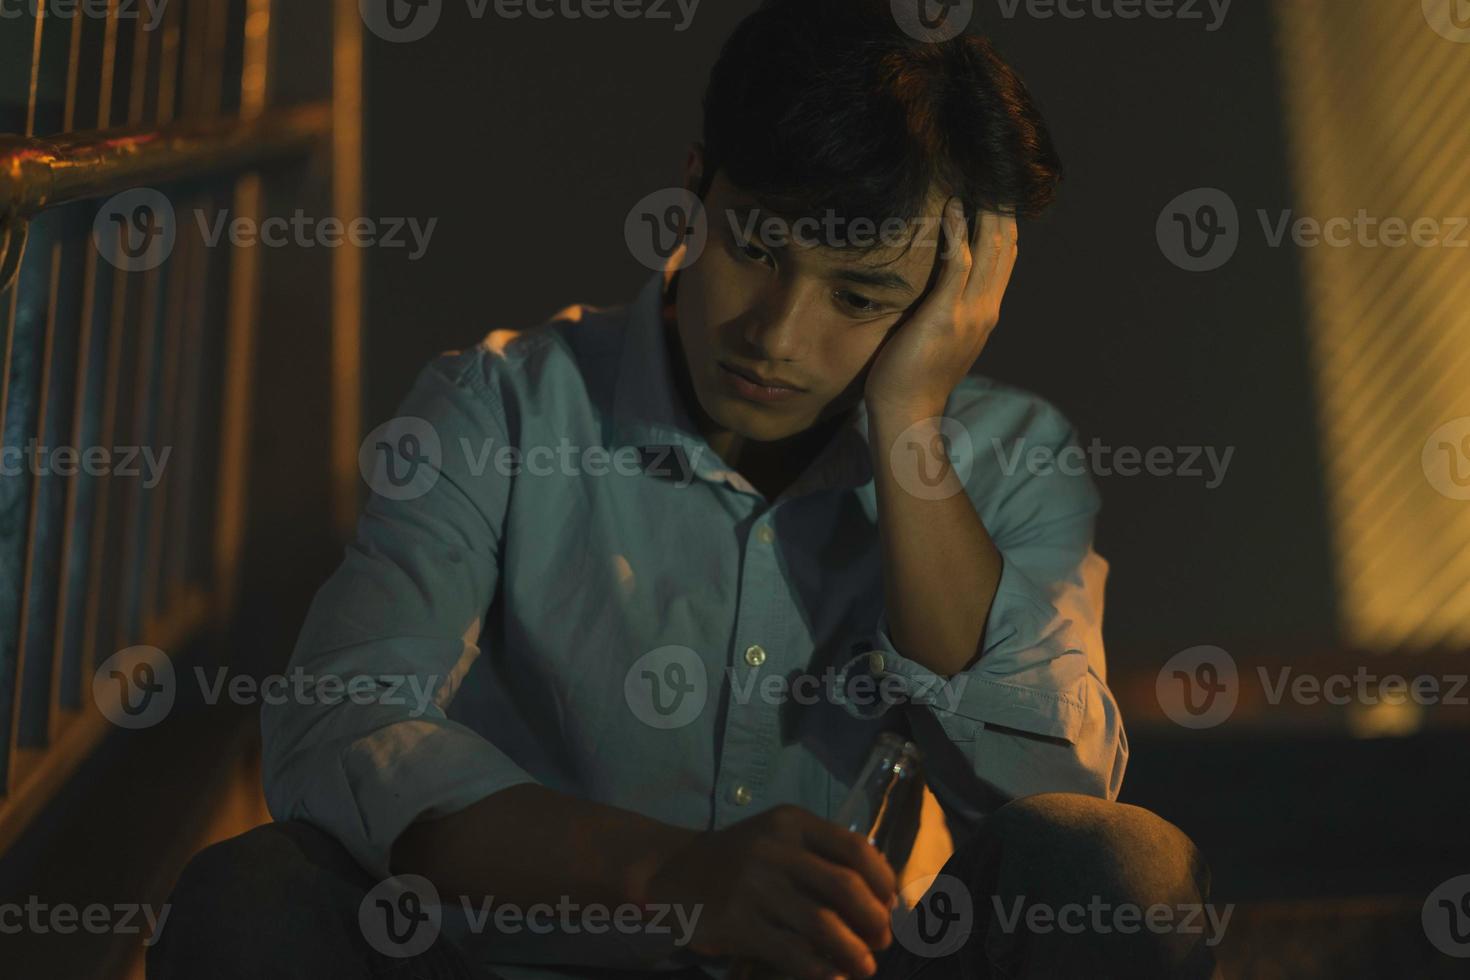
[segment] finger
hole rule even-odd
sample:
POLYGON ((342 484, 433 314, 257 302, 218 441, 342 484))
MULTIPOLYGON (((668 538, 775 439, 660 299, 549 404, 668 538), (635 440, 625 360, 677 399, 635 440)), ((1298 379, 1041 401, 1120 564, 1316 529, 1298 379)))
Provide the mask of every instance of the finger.
POLYGON ((860 873, 853 869, 814 854, 806 854, 791 863, 791 875, 807 893, 840 915, 844 923, 870 948, 885 948, 891 938, 890 907, 886 899, 880 901, 860 873))
POLYGON ((850 928, 837 911, 814 899, 811 895, 788 882, 773 892, 768 907, 769 919, 778 926, 802 937, 832 966, 851 976, 867 977, 876 971, 876 962, 866 942, 850 928))
POLYGON ((819 818, 808 830, 806 837, 807 845, 821 856, 850 868, 862 875, 875 898, 886 908, 897 894, 897 876, 886 858, 862 835, 819 818))
POLYGON ((817 949, 805 936, 768 919, 761 919, 750 928, 751 955, 796 980, 826 980, 839 975, 839 971, 817 949))
POLYGON ((987 210, 983 212, 981 221, 977 225, 973 247, 974 258, 971 274, 965 288, 965 302, 977 308, 998 310, 1000 301, 1006 288, 1018 254, 1018 228, 1014 217, 987 210))
POLYGON ((941 225, 944 239, 938 255, 939 275, 931 295, 931 301, 949 309, 960 300, 971 272, 972 256, 968 240, 963 206, 958 198, 950 198, 941 213, 941 225))

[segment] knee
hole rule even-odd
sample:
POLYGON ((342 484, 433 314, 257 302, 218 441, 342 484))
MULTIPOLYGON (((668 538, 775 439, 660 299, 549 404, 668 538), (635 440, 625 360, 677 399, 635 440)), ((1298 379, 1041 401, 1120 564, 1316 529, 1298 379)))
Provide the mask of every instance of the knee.
POLYGON ((365 875, 336 840, 307 824, 275 822, 203 849, 188 862, 174 887, 159 939, 148 952, 148 975, 153 980, 211 977, 295 976, 304 974, 282 972, 282 962, 313 963, 316 951, 298 948, 306 935, 325 939, 322 952, 331 947, 333 933, 346 934, 356 910, 351 897, 365 875))
POLYGON ((1210 876, 1206 862, 1193 841, 1177 827, 1147 809, 1078 794, 1054 793, 1020 798, 995 811, 986 819, 986 833, 1000 848, 1006 865, 1026 869, 1029 886, 1058 892, 1079 891, 1121 903, 1139 904, 1201 902, 1208 898, 1210 876))
POLYGON ((1214 950, 1228 922, 1228 907, 1222 919, 1209 904, 1209 872, 1196 846, 1178 827, 1142 808, 1074 794, 1044 794, 1017 800, 991 813, 977 840, 983 851, 976 864, 979 887, 1012 916, 1023 905, 1030 916, 1037 907, 1047 918, 1022 920, 995 915, 987 932, 985 954, 1002 975, 1022 977, 1071 976, 1150 978, 1206 978, 1215 974, 1214 950))

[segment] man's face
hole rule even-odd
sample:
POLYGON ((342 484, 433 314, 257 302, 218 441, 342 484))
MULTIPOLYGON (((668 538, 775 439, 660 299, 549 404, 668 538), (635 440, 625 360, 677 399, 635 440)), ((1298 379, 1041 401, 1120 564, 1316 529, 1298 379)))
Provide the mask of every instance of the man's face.
POLYGON ((760 230, 771 215, 719 174, 704 201, 709 223, 708 243, 697 261, 679 273, 676 306, 678 333, 691 382, 702 409, 718 427, 754 441, 773 441, 793 436, 854 405, 861 398, 868 367, 889 334, 927 290, 940 246, 938 218, 944 200, 936 194, 925 211, 934 221, 885 229, 831 224, 838 241, 868 237, 885 243, 872 250, 826 248, 832 232, 820 226, 785 227, 785 242, 760 230), (741 372, 800 389, 766 397, 741 383, 741 372))

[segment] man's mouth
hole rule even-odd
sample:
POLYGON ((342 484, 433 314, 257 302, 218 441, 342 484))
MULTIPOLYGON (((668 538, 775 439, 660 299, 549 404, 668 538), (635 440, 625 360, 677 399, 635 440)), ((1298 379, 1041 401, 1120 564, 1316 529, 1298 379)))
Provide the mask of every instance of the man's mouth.
POLYGON ((731 389, 738 395, 748 400, 763 403, 785 400, 803 393, 805 389, 782 383, 768 383, 755 373, 720 360, 719 366, 731 389))
POLYGON ((795 391, 802 391, 806 390, 798 385, 781 379, 764 377, 750 369, 722 361, 720 365, 729 371, 759 386, 774 389, 781 389, 795 391))

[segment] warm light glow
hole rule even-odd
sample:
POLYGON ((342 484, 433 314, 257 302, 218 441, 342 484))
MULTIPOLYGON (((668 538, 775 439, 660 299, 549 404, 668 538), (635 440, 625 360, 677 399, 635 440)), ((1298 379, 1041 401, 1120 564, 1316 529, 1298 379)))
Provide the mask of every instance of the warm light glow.
MULTIPOLYGON (((1295 0, 1274 5, 1295 186, 1295 217, 1378 220, 1365 245, 1357 227, 1338 224, 1337 242, 1295 249, 1302 265, 1343 636, 1349 643, 1369 650, 1470 647, 1470 359, 1470 230, 1463 224, 1470 211, 1470 49, 1435 29, 1417 4, 1345 4, 1331 0, 1295 0), (1436 235, 1443 244, 1390 243, 1401 238, 1382 224, 1392 217, 1419 228, 1421 243, 1436 235)), ((1262 203, 1242 212, 1242 220, 1254 223, 1262 203)))

